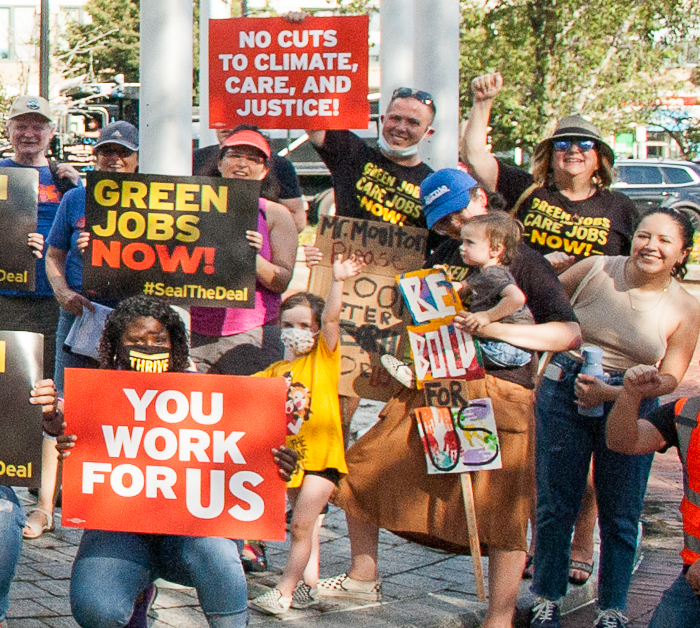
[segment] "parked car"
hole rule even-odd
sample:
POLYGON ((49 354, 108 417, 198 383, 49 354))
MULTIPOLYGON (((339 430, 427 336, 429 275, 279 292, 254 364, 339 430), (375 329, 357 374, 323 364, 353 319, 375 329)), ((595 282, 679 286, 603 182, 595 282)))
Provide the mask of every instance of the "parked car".
POLYGON ((627 159, 616 162, 617 178, 612 187, 630 197, 639 212, 652 207, 672 207, 688 213, 696 229, 700 229, 700 164, 676 160, 650 160, 627 159))

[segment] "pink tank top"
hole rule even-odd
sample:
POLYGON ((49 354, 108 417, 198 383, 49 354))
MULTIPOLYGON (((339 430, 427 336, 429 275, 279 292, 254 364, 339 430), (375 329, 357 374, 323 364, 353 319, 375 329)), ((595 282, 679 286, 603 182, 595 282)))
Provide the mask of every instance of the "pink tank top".
MULTIPOLYGON (((254 309, 218 308, 192 307, 190 310, 192 331, 201 335, 218 337, 235 335, 267 324, 274 320, 278 317, 281 300, 281 295, 263 286, 260 282, 256 281, 255 302, 254 309)), ((259 202, 257 229, 263 236, 263 243, 260 255, 267 260, 271 260, 271 249, 266 214, 266 200, 261 198, 259 202)))

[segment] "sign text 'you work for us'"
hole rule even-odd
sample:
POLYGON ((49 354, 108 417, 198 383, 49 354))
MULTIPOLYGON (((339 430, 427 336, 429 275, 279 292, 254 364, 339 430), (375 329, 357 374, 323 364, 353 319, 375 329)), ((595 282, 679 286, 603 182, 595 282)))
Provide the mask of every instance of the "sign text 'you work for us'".
POLYGON ((273 379, 169 373, 153 374, 103 370, 69 369, 66 376, 66 418, 69 432, 77 435, 76 445, 66 463, 64 485, 64 522, 79 527, 137 532, 272 539, 284 537, 284 487, 269 450, 284 443, 286 386, 283 379, 273 379), (84 390, 110 391, 96 399, 85 400, 84 390), (250 416, 256 416, 255 429, 251 429, 250 416), (137 519, 128 514, 137 511, 143 514, 137 519))

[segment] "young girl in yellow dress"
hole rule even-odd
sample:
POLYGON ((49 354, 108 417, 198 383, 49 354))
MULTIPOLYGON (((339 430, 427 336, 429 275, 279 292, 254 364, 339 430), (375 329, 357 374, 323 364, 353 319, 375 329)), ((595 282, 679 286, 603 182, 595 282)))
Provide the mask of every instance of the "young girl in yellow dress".
POLYGON ((250 607, 268 614, 282 614, 292 608, 305 608, 316 602, 315 589, 318 578, 318 553, 311 550, 320 527, 317 521, 341 475, 347 473, 339 408, 338 389, 340 370, 340 319, 344 281, 360 272, 364 264, 352 257, 344 262, 340 256, 334 260, 332 284, 326 301, 310 293, 298 293, 286 299, 280 309, 281 332, 286 351, 284 360, 255 375, 262 377, 285 377, 289 385, 287 408, 287 446, 299 453, 297 468, 288 484, 290 501, 294 510, 290 531, 291 545, 286 565, 277 587, 251 601, 250 607))

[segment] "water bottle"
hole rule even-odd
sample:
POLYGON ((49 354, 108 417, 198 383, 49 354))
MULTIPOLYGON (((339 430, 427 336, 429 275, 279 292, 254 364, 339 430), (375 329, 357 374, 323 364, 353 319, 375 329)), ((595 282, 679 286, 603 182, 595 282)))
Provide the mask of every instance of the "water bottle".
MULTIPOLYGON (((581 352, 584 362, 579 374, 591 375, 604 381, 605 376, 602 364, 602 348, 595 346, 589 345, 582 348, 581 352)), ((585 408, 579 407, 577 412, 581 415, 591 417, 601 417, 604 413, 604 405, 600 404, 589 408, 585 408)))

